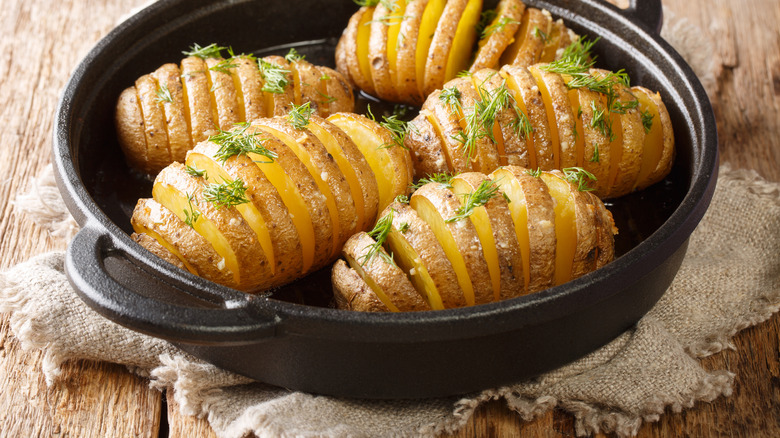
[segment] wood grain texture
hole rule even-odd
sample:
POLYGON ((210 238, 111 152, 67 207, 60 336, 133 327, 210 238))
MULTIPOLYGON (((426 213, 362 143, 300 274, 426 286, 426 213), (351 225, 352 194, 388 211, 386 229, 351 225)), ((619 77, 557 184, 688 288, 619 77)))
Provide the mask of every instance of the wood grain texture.
MULTIPOLYGON (((0 181, 0 270, 28 258, 65 245, 15 210, 10 202, 49 161, 53 118, 59 95, 72 70, 95 42, 113 27, 118 20, 146 0, 63 0, 55 7, 47 0, 8 0, 0 10, 0 80, 0 181)), ((86 362, 66 363, 59 381, 48 388, 41 372, 41 353, 22 351, 10 332, 6 315, 1 315, 0 326, 0 437, 33 436, 110 437, 215 437, 205 420, 181 416, 174 399, 149 388, 146 381, 115 365, 86 362)), ((780 31, 780 3, 775 0, 752 0, 749 7, 741 0, 663 0, 667 10, 701 28, 705 37, 714 40, 714 57, 718 66, 718 95, 713 101, 719 130, 721 159, 738 167, 753 169, 769 180, 780 181, 780 31)), ((780 314, 768 321, 739 333, 734 340, 735 349, 723 352, 701 361, 706 369, 726 369, 736 374, 734 395, 699 404, 680 413, 668 412, 657 422, 643 425, 640 437, 693 436, 780 436, 780 314)), ((553 411, 527 423, 498 400, 481 407, 457 437, 566 437, 575 436, 573 417, 561 411, 553 411)))

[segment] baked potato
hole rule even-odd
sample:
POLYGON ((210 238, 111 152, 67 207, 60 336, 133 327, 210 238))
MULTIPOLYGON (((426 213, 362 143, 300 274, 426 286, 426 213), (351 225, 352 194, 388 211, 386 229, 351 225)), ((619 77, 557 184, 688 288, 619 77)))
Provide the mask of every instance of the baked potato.
POLYGON ((368 2, 351 17, 339 41, 336 56, 337 69, 359 89, 387 101, 415 105, 420 105, 429 94, 463 71, 475 72, 484 68, 498 68, 505 63, 523 67, 540 62, 549 62, 557 59, 561 50, 577 39, 577 34, 566 28, 561 20, 554 21, 548 11, 527 7, 519 0, 501 0, 495 10, 482 12, 483 0, 396 0, 391 2, 381 1, 368 2))
POLYGON ((341 74, 330 68, 312 65, 292 50, 286 57, 270 56, 258 59, 250 55, 234 55, 231 49, 228 59, 222 57, 223 48, 212 45, 205 47, 195 46, 179 64, 166 64, 136 80, 134 86, 125 89, 119 96, 115 113, 115 122, 119 143, 129 165, 140 172, 153 176, 170 163, 184 160, 187 152, 195 145, 221 130, 228 130, 236 123, 252 121, 258 118, 286 115, 293 105, 308 103, 322 118, 341 111, 350 112, 355 108, 352 88, 341 74))
POLYGON ((384 124, 358 114, 336 113, 326 119, 315 115, 308 105, 292 108, 288 117, 259 118, 211 136, 188 152, 183 163, 175 162, 164 168, 155 179, 151 199, 140 199, 131 218, 136 240, 151 251, 199 276, 242 291, 256 292, 290 282, 327 265, 338 257, 344 244, 351 236, 373 225, 378 211, 391 203, 396 197, 408 194, 413 175, 409 152, 391 139, 392 135, 384 124))
POLYGON ((345 260, 336 263, 332 272, 335 300, 340 308, 362 311, 402 311, 437 310, 493 302, 543 290, 569 281, 608 264, 614 256, 614 236, 617 232, 611 215, 599 198, 583 188, 579 181, 586 172, 581 169, 534 171, 516 166, 505 166, 488 175, 472 172, 430 181, 418 188, 408 200, 396 200, 385 209, 371 232, 357 234, 347 241, 343 253, 345 260))
POLYGON ((661 180, 670 172, 674 156, 674 138, 669 115, 659 95, 639 86, 629 87, 622 72, 615 73, 593 68, 576 46, 579 42, 566 50, 572 52, 560 61, 523 67, 508 65, 499 70, 485 69, 450 81, 426 99, 418 116, 410 122, 410 131, 405 144, 411 151, 417 176, 437 173, 490 172, 500 166, 515 165, 544 170, 580 167, 596 177, 587 184, 600 198, 615 198, 647 187, 661 180))

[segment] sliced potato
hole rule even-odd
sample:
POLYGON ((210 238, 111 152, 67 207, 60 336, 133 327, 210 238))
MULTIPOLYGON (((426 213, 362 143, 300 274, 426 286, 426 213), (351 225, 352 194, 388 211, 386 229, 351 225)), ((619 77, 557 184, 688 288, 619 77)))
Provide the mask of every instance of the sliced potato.
POLYGON ((338 260, 334 265, 332 271, 332 279, 334 298, 338 308, 346 310, 372 312, 388 312, 389 310, 370 287, 366 283, 355 270, 350 268, 343 260, 338 260))
POLYGON ((596 177, 596 182, 591 186, 595 188, 595 194, 600 197, 606 196, 609 192, 608 184, 611 159, 611 144, 610 137, 611 127, 609 113, 600 94, 584 88, 573 90, 577 93, 579 105, 578 110, 583 130, 583 160, 582 167, 596 177))
POLYGON ((134 241, 151 252, 155 255, 181 269, 187 270, 186 266, 183 261, 178 258, 162 244, 154 238, 144 233, 139 234, 134 232, 131 237, 134 241))
POLYGON ((217 132, 216 127, 217 119, 213 119, 213 114, 209 81, 206 72, 208 67, 203 59, 194 56, 190 56, 181 60, 181 68, 185 107, 185 113, 190 121, 191 137, 194 145, 206 139, 217 132))
POLYGON ((500 67, 499 60, 504 51, 515 41, 515 35, 520 27, 525 9, 525 4, 518 0, 501 0, 496 9, 496 15, 492 22, 485 28, 481 36, 475 58, 469 70, 470 72, 475 73, 485 68, 496 69, 500 67))
POLYGON ((337 52, 336 57, 338 70, 352 81, 356 87, 370 94, 374 93, 373 83, 367 61, 368 50, 369 26, 367 25, 372 18, 374 7, 361 7, 356 13, 352 15, 337 47, 337 52), (360 61, 362 56, 365 61, 360 61))
POLYGON ((347 262, 369 286, 388 309, 395 312, 402 311, 413 311, 430 310, 430 306, 417 291, 401 269, 395 264, 385 250, 379 246, 378 252, 371 256, 371 248, 378 243, 366 233, 362 232, 355 235, 348 240, 344 247, 343 253, 347 262))
POLYGON ((183 161, 187 152, 193 146, 184 110, 183 91, 181 80, 181 72, 178 66, 174 64, 165 64, 152 73, 158 83, 158 101, 163 105, 165 121, 167 127, 168 145, 172 161, 183 161))
POLYGON ((238 56, 232 60, 232 64, 237 66, 231 70, 239 104, 238 107, 240 121, 245 122, 250 122, 267 114, 265 107, 265 99, 262 91, 263 81, 258 66, 257 61, 247 56, 238 56))
POLYGON ((455 78, 447 84, 451 87, 456 87, 459 91, 462 110, 462 117, 458 120, 464 133, 469 140, 463 142, 461 150, 471 159, 473 169, 485 173, 492 171, 499 166, 499 152, 496 144, 490 137, 495 137, 492 127, 490 132, 485 132, 481 122, 484 112, 481 105, 486 105, 490 101, 491 97, 488 90, 474 83, 471 78, 455 78), (471 146, 465 147, 468 142, 471 146), (465 149, 471 149, 468 153, 465 149))
POLYGON ((631 89, 640 102, 640 109, 642 113, 648 112, 652 119, 650 130, 646 136, 643 157, 647 156, 647 165, 643 158, 640 172, 637 179, 636 189, 643 189, 662 180, 671 170, 675 153, 673 129, 670 117, 659 93, 654 93, 644 87, 635 86, 631 89))
POLYGON ((295 91, 294 80, 290 63, 284 57, 278 56, 268 56, 258 60, 260 67, 260 71, 264 81, 264 85, 263 90, 265 98, 266 117, 287 115, 295 101, 295 91))
POLYGON ((459 22, 470 0, 448 0, 446 4, 433 34, 425 65, 424 78, 422 84, 422 94, 427 95, 437 89, 441 88, 447 79, 447 66, 453 44, 453 40, 456 38, 459 22))
POLYGON ((325 117, 330 114, 334 114, 340 112, 354 112, 355 100, 352 88, 343 76, 334 70, 327 67, 320 66, 318 69, 320 73, 320 81, 325 82, 326 93, 323 97, 320 116, 325 117), (327 102, 327 109, 325 105, 327 102))
POLYGON ((146 173, 153 173, 155 170, 148 167, 147 145, 145 136, 144 123, 139 100, 134 86, 122 91, 119 96, 115 113, 115 123, 119 143, 126 160, 131 167, 146 173))
POLYGON ((379 2, 374 9, 372 19, 369 25, 370 29, 368 44, 368 62, 375 93, 377 97, 391 101, 397 100, 395 85, 392 78, 390 68, 390 61, 388 57, 388 35, 393 19, 399 15, 398 9, 402 6, 396 2, 391 3, 379 2))
POLYGON ((515 42, 505 51, 500 60, 502 65, 511 65, 519 67, 527 67, 539 62, 547 40, 552 30, 552 18, 550 14, 547 10, 541 10, 534 8, 526 8, 523 16, 521 25, 515 38, 515 42))
POLYGON ((472 59, 472 48, 477 38, 476 32, 481 16, 482 4, 482 0, 469 0, 458 22, 455 34, 446 63, 445 74, 442 83, 456 77, 457 74, 467 70, 472 59))
MULTIPOLYGON (((438 24, 442 21, 441 18, 447 6, 447 0, 429 0, 426 6, 421 19, 418 32, 415 58, 416 62, 416 67, 417 85, 420 96, 428 96, 430 92, 438 87, 428 90, 428 74, 427 70, 430 52, 434 51, 433 47, 433 41, 438 31, 438 24)), ((440 67, 443 75, 444 64, 442 63, 440 67)), ((451 23, 451 29, 456 25, 451 23)), ((461 0, 461 4, 466 4, 461 0)), ((441 47, 438 52, 441 53, 441 47)))
POLYGON ((539 64, 528 68, 538 83, 547 112, 549 126, 551 131, 554 155, 554 169, 577 167, 577 134, 575 116, 573 112, 566 85, 560 74, 552 73, 543 69, 548 64, 539 64))
MULTIPOLYGON (((445 103, 442 99, 442 90, 437 90, 430 94, 423 105, 421 112, 429 115, 428 120, 432 125, 439 138, 444 146, 445 157, 449 168, 453 173, 457 173, 474 170, 472 166, 472 160, 468 157, 463 148, 464 144, 462 140, 465 134, 461 125, 461 119, 463 116, 460 107, 454 107, 445 103)), ((445 85, 445 90, 450 89, 451 82, 445 85)))
POLYGON ((421 110, 421 117, 417 117, 408 123, 410 128, 405 138, 405 145, 410 150, 415 174, 419 177, 440 173, 448 173, 449 169, 447 165, 447 161, 442 141, 429 119, 430 113, 425 110, 421 110))
POLYGON ((407 3, 399 30, 397 39, 396 84, 397 93, 400 101, 419 106, 424 101, 424 97, 420 91, 418 84, 417 57, 418 38, 424 13, 430 0, 412 0, 407 3))
POLYGON ((165 119, 165 115, 157 94, 159 90, 158 84, 152 75, 144 75, 137 79, 135 85, 137 92, 140 105, 141 113, 144 124, 144 132, 147 146, 146 157, 148 167, 159 170, 166 166, 171 161, 171 157, 168 142, 167 128, 165 119))
POLYGON ((218 121, 219 128, 223 130, 229 130, 235 123, 240 121, 239 104, 236 90, 229 66, 233 62, 218 58, 206 58, 207 74, 210 85, 210 92, 214 105, 213 109, 216 113, 214 119, 218 121))

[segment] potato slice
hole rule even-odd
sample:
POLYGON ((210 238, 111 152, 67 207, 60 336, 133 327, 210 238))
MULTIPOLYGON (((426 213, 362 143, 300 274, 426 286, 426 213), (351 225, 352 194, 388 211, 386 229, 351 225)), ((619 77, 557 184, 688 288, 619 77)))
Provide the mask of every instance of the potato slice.
POLYGON ((540 178, 547 185, 550 195, 554 201, 556 247, 555 252, 555 265, 554 284, 559 285, 571 280, 572 276, 575 252, 579 244, 577 239, 576 212, 574 194, 578 189, 572 186, 559 171, 541 172, 540 178))
POLYGON ((136 233, 131 233, 131 239, 151 252, 155 255, 181 269, 187 270, 186 266, 183 261, 166 248, 166 247, 153 237, 143 233, 140 234, 136 233))
POLYGON ((395 86, 391 73, 389 54, 389 35, 391 27, 400 23, 398 18, 403 12, 402 5, 397 2, 378 2, 373 12, 373 17, 369 25, 370 29, 368 44, 368 62, 371 76, 374 87, 374 94, 378 97, 390 101, 397 101, 395 86))
POLYGON ((527 169, 513 166, 508 166, 496 170, 488 176, 497 182, 501 190, 510 200, 509 207, 523 258, 523 270, 526 289, 529 293, 539 291, 549 287, 553 284, 555 267, 555 252, 556 246, 554 202, 547 187, 542 180, 531 175, 527 169))
POLYGON ((376 178, 379 195, 379 211, 383 209, 399 195, 406 195, 413 178, 413 170, 409 151, 394 143, 391 133, 375 122, 361 115, 346 113, 340 113, 330 116, 327 120, 337 126, 349 136, 356 144, 366 159, 376 178))
POLYGON ((527 67, 539 62, 547 40, 551 32, 552 26, 552 18, 550 14, 547 10, 541 10, 534 8, 526 8, 523 16, 521 25, 515 38, 515 42, 509 46, 500 59, 501 65, 511 65, 519 67, 527 67))
POLYGON ((476 29, 481 17, 482 4, 482 0, 469 0, 459 20, 450 51, 447 59, 445 73, 442 83, 456 77, 459 73, 467 70, 472 59, 472 49, 477 38, 476 29))
POLYGON ((209 81, 206 73, 207 65, 203 59, 194 56, 190 56, 181 60, 181 68, 185 107, 185 113, 190 121, 191 137, 194 145, 206 139, 217 132, 216 127, 217 119, 213 118, 212 106, 209 81))
POLYGON ((331 226, 332 243, 330 247, 331 258, 335 257, 344 243, 356 230, 356 218, 355 205, 346 179, 320 140, 308 130, 294 128, 287 120, 279 118, 259 119, 253 125, 268 132, 285 143, 304 165, 314 181, 317 191, 323 196, 331 226))
POLYGON ((448 0, 445 6, 433 35, 425 64, 425 68, 421 91, 425 96, 437 89, 440 89, 447 80, 447 66, 454 40, 456 37, 460 20, 470 0, 448 0))
POLYGON ((595 194, 600 197, 606 196, 609 192, 609 176, 612 153, 611 148, 610 134, 612 131, 609 113, 601 94, 583 88, 575 89, 579 104, 578 111, 583 130, 583 160, 582 167, 596 177, 597 181, 591 185, 595 190, 595 194))
POLYGON ((270 265, 253 231, 235 208, 224 207, 220 208, 204 199, 203 192, 206 187, 202 179, 188 175, 182 163, 173 163, 158 174, 153 187, 153 198, 178 216, 180 220, 185 221, 192 216, 195 210, 200 214, 195 220, 191 220, 194 229, 208 240, 224 261, 216 263, 218 267, 222 265, 233 274, 236 289, 247 291, 257 290, 270 284, 270 265))
POLYGON ((603 202, 596 200, 594 203, 596 210, 595 217, 597 225, 596 229, 597 245, 596 268, 603 267, 614 259, 614 235, 618 234, 618 230, 615 226, 613 218, 611 214, 606 208, 603 202))
POLYGON ((575 115, 573 112, 566 85, 561 75, 549 72, 543 68, 548 64, 538 64, 528 69, 537 81, 545 105, 552 138, 554 157, 554 169, 560 169, 578 166, 577 159, 577 132, 575 115))
POLYGON ((242 122, 252 121, 258 118, 266 117, 267 113, 265 107, 265 99, 262 91, 263 83, 262 77, 259 70, 257 61, 247 56, 237 56, 231 62, 237 66, 231 70, 238 101, 239 119, 242 122))
POLYGON ((147 147, 146 158, 146 166, 156 172, 160 170, 164 167, 171 161, 171 157, 168 142, 167 127, 165 119, 165 115, 157 94, 159 90, 157 82, 152 75, 144 75, 137 79, 135 85, 138 96, 138 101, 140 105, 141 113, 144 124, 144 133, 147 147))
POLYGON ((381 246, 375 255, 370 256, 370 248, 378 243, 364 231, 350 238, 345 244, 343 253, 347 262, 369 286, 388 309, 393 312, 430 310, 430 306, 417 291, 401 269, 393 263, 385 250, 381 246))
POLYGON ((343 45, 339 43, 336 60, 344 60, 337 65, 338 70, 349 77, 352 82, 360 89, 370 94, 374 93, 373 82, 370 73, 370 69, 368 63, 368 41, 370 34, 370 26, 367 25, 372 18, 374 9, 373 7, 361 7, 356 13, 352 15, 344 32, 341 38, 343 45))
POLYGON ((312 116, 307 127, 323 144, 327 151, 334 159, 339 169, 347 180, 355 207, 357 220, 356 225, 357 230, 365 230, 375 221, 378 202, 378 191, 376 179, 367 161, 351 138, 335 125, 320 117, 312 116))
POLYGON ((236 287, 232 273, 223 267, 219 268, 222 258, 215 250, 212 244, 168 209, 153 199, 140 199, 133 212, 131 223, 135 232, 146 234, 155 240, 183 263, 189 272, 215 282, 231 287, 236 287))
POLYGON ((289 64, 293 75, 294 103, 299 106, 308 101, 315 114, 322 115, 327 115, 329 111, 328 107, 326 81, 321 79, 322 75, 318 67, 311 64, 303 59, 298 59, 293 61, 289 64))
POLYGON ((283 57, 279 56, 268 56, 258 60, 263 81, 264 105, 267 113, 267 117, 278 116, 283 116, 289 113, 295 101, 295 92, 294 79, 290 62, 283 57))
POLYGON ((396 89, 400 101, 419 106, 424 101, 424 97, 421 93, 418 85, 417 54, 419 33, 424 13, 430 0, 412 0, 407 3, 398 34, 397 42, 396 77, 396 89))
POLYGON ((515 91, 517 98, 518 105, 528 117, 533 130, 533 141, 528 141, 529 149, 529 154, 533 153, 535 158, 529 158, 531 168, 539 168, 543 170, 549 170, 555 168, 555 156, 550 127, 544 102, 538 85, 529 71, 524 68, 513 66, 504 66, 501 71, 509 87, 515 91), (518 104, 522 100, 524 104, 518 104))
MULTIPOLYGON (((491 198, 482 206, 475 208, 469 218, 476 230, 488 267, 495 301, 506 299, 524 294, 523 261, 508 204, 504 196, 500 194, 491 198)), ((482 173, 470 172, 461 174, 451 180, 452 190, 463 204, 466 196, 478 190, 481 185, 490 180, 482 173)))
POLYGON ((449 189, 446 185, 438 183, 429 183, 417 189, 410 199, 410 205, 417 213, 419 217, 427 223, 441 245, 455 272, 460 287, 467 305, 481 304, 493 301, 494 297, 492 285, 488 267, 477 232, 472 222, 465 218, 453 221, 462 211, 462 206, 460 201, 449 189))
POLYGON ((393 9, 387 17, 387 36, 386 53, 388 65, 388 71, 390 78, 390 85, 394 91, 396 101, 401 101, 398 96, 397 77, 397 66, 399 42, 399 37, 402 23, 405 18, 405 11, 407 4, 406 0, 395 0, 395 3, 389 3, 393 9))
POLYGON ((153 74, 158 83, 158 101, 163 105, 165 121, 167 127, 168 145, 172 161, 184 161, 187 151, 193 147, 187 120, 184 112, 183 91, 181 80, 181 71, 177 65, 168 63, 158 68, 153 74))
POLYGON ((233 78, 230 72, 232 61, 219 58, 206 58, 207 74, 212 101, 215 103, 212 109, 215 113, 213 118, 218 121, 219 128, 223 130, 229 130, 236 122, 240 122, 239 104, 233 78))
POLYGON ((136 92, 135 86, 123 90, 118 99, 115 114, 115 124, 119 143, 125 157, 130 167, 138 169, 146 173, 151 173, 155 171, 147 166, 148 159, 143 117, 138 96, 136 92))
POLYGON ((463 151, 467 142, 473 142, 472 152, 465 152, 467 156, 471 157, 472 167, 477 171, 488 173, 495 169, 499 166, 499 152, 495 143, 490 136, 496 137, 493 129, 488 133, 484 131, 481 120, 484 115, 479 105, 485 105, 491 98, 487 89, 479 84, 474 83, 471 78, 455 78, 447 84, 454 86, 459 90, 462 110, 462 116, 459 121, 464 133, 469 140, 461 143, 463 151))
MULTIPOLYGON (((427 69, 430 52, 435 50, 433 47, 434 39, 438 33, 438 26, 441 21, 442 16, 448 3, 447 0, 429 0, 424 11, 421 19, 417 36, 416 55, 415 53, 416 67, 417 85, 420 96, 427 96, 433 90, 428 90, 426 77, 428 76, 427 69)), ((442 61, 440 67, 443 75, 444 64, 442 61)), ((451 29, 455 27, 457 23, 450 23, 451 29)), ((465 1, 461 1, 461 5, 465 5, 465 1)), ((434 90, 439 87, 433 87, 434 90)))
POLYGON ((322 96, 323 100, 322 112, 319 114, 323 117, 340 112, 354 112, 355 100, 352 88, 341 74, 327 67, 320 66, 318 69, 320 73, 320 81, 325 82, 326 94, 322 96), (326 102, 328 105, 326 112, 324 106, 326 102))
POLYGON ((525 4, 518 0, 501 0, 496 9, 496 15, 492 22, 485 28, 480 38, 478 49, 473 62, 469 70, 471 73, 475 73, 485 68, 495 69, 499 68, 499 59, 504 52, 515 40, 515 36, 520 26, 525 8, 525 4))
POLYGON ((408 123, 410 128, 405 139, 405 144, 411 153, 411 157, 414 167, 414 173, 419 177, 440 173, 449 173, 443 142, 428 118, 432 117, 428 111, 422 110, 419 116, 408 123))
POLYGON ((417 291, 426 299, 432 309, 437 310, 464 306, 466 302, 458 284, 456 275, 441 245, 427 223, 421 219, 413 208, 406 204, 395 202, 387 207, 379 216, 383 217, 392 211, 392 228, 386 240, 386 246, 393 255, 398 266, 405 272, 417 291))
POLYGON ((334 297, 337 308, 346 310, 370 312, 389 312, 389 310, 370 287, 366 283, 355 270, 350 268, 343 260, 338 260, 333 266, 331 279, 332 279, 334 297))
MULTIPOLYGON (((428 120, 432 125, 442 143, 448 167, 452 173, 459 173, 473 170, 471 159, 464 153, 462 142, 458 140, 465 136, 460 120, 463 116, 461 105, 454 107, 444 102, 442 96, 443 90, 437 90, 430 94, 423 105, 421 112, 429 115, 428 120)), ((452 80, 445 85, 445 91, 451 88, 452 80)), ((466 79, 456 79, 462 83, 466 79)))
POLYGON ((675 153, 674 146, 674 136, 670 116, 659 94, 639 86, 635 86, 630 89, 639 100, 640 104, 639 108, 640 112, 650 118, 650 129, 646 135, 643 147, 642 162, 635 186, 636 190, 643 189, 662 180, 670 171, 675 153))

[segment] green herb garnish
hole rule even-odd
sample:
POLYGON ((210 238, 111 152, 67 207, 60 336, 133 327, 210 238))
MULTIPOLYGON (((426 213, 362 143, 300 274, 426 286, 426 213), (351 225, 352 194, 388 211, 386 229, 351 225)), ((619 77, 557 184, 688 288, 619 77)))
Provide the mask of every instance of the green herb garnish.
POLYGON ((599 146, 596 142, 594 145, 594 151, 593 155, 590 159, 589 161, 592 162, 596 162, 596 163, 600 162, 599 147, 599 146))
POLYGON ((284 93, 284 89, 290 84, 287 75, 291 72, 275 64, 259 59, 258 61, 259 69, 264 80, 262 91, 266 92, 279 94, 284 93))
POLYGON ((172 103, 173 99, 169 89, 166 84, 160 84, 156 93, 157 96, 156 101, 159 103, 167 102, 168 103, 172 103))
POLYGON ((526 173, 531 176, 535 178, 539 178, 542 172, 541 168, 538 168, 534 170, 529 169, 525 171, 527 172, 526 173))
POLYGON ((186 208, 184 208, 183 213, 185 217, 184 221, 189 227, 194 228, 194 224, 202 214, 197 210, 196 210, 192 204, 193 196, 187 193, 187 197, 189 206, 189 210, 186 208))
POLYGON ((654 117, 652 113, 648 110, 644 111, 641 115, 642 117, 642 123, 646 134, 650 132, 652 128, 654 120, 654 117))
POLYGON ((185 165, 185 172, 189 175, 195 177, 200 177, 206 179, 208 179, 208 175, 206 170, 197 169, 196 167, 192 167, 187 165, 186 167, 185 165))
POLYGON ((491 199, 499 194, 499 189, 496 181, 488 179, 482 181, 478 187, 473 192, 461 194, 464 198, 462 206, 456 211, 456 215, 445 220, 448 223, 452 223, 471 216, 476 208, 484 206, 491 199))
POLYGON ((499 32, 503 32, 507 25, 512 24, 519 24, 516 20, 506 16, 502 16, 497 22, 485 28, 481 34, 481 38, 486 38, 495 33, 499 32))
POLYGON ((451 181, 454 176, 448 173, 435 173, 433 174, 429 174, 410 185, 410 189, 413 191, 418 189, 423 186, 429 183, 437 183, 445 185, 447 188, 451 188, 451 181))
POLYGON ((289 62, 296 62, 301 61, 305 59, 305 55, 301 55, 295 48, 290 48, 289 52, 286 54, 284 58, 289 62))
POLYGON ((215 58, 222 58, 221 51, 227 49, 226 47, 218 46, 217 44, 213 43, 207 46, 201 47, 196 43, 191 46, 189 51, 183 51, 182 53, 187 56, 194 56, 202 59, 215 58))
POLYGON ((263 142, 259 137, 260 133, 255 133, 249 134, 246 132, 250 125, 249 123, 237 123, 235 128, 228 131, 224 131, 220 129, 218 134, 210 136, 208 140, 221 146, 215 155, 216 159, 223 163, 232 156, 253 153, 267 157, 270 161, 260 161, 263 162, 271 162, 277 157, 276 153, 270 151, 263 146, 263 142))
POLYGON ((595 188, 587 186, 589 181, 597 181, 597 178, 591 173, 580 167, 573 167, 571 168, 566 168, 562 170, 564 174, 564 179, 573 184, 577 185, 577 191, 591 191, 595 188))
POLYGON ((311 106, 309 101, 299 106, 293 104, 290 111, 287 116, 288 121, 292 124, 295 129, 300 130, 304 129, 308 125, 310 121, 310 117, 314 114, 315 110, 311 106))
POLYGON ((250 202, 246 195, 246 187, 244 183, 240 178, 233 181, 223 180, 223 183, 215 184, 209 184, 203 191, 203 199, 214 204, 217 209, 227 207, 231 207, 250 202))
POLYGON ((360 257, 359 263, 364 267, 374 256, 378 255, 384 259, 387 263, 395 264, 392 255, 381 250, 389 234, 392 230, 392 225, 395 211, 391 208, 384 216, 379 219, 373 229, 367 233, 376 241, 367 247, 368 251, 360 257))

